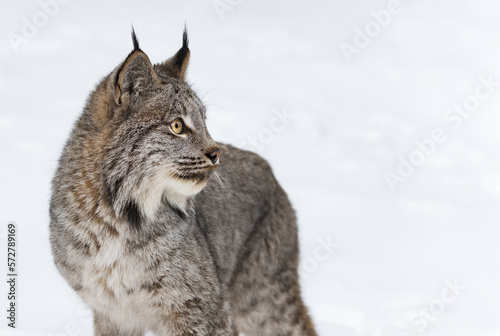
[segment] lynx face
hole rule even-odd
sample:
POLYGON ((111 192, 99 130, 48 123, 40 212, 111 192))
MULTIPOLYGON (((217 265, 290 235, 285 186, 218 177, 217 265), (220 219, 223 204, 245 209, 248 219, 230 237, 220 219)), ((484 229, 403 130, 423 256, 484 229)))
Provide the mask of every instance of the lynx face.
POLYGON ((186 34, 184 38, 184 44, 174 57, 161 64, 153 66, 145 53, 141 51, 133 33, 135 48, 122 65, 110 75, 107 87, 108 105, 113 106, 106 117, 97 115, 96 119, 107 119, 104 126, 108 134, 103 153, 104 162, 103 173, 104 183, 107 187, 109 196, 117 213, 127 215, 130 222, 138 221, 140 217, 153 218, 160 204, 165 200, 180 210, 185 210, 187 199, 200 191, 205 185, 219 163, 220 150, 209 134, 205 123, 206 109, 200 100, 184 80, 185 71, 189 57, 186 34))

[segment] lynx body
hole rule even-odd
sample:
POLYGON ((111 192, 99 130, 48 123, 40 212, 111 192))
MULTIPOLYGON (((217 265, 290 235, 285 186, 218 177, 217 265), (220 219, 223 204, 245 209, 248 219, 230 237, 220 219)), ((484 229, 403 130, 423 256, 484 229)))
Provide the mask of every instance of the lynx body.
POLYGON ((298 250, 296 219, 288 198, 276 180, 268 164, 256 154, 213 142, 205 126, 205 107, 184 79, 190 52, 185 32, 182 49, 164 63, 153 65, 141 49, 133 32, 134 49, 123 63, 101 81, 91 95, 66 144, 54 179, 50 209, 51 245, 56 266, 69 284, 94 311, 95 335, 142 335, 149 330, 157 335, 237 335, 239 331, 247 335, 316 335, 301 297, 297 274, 298 250))

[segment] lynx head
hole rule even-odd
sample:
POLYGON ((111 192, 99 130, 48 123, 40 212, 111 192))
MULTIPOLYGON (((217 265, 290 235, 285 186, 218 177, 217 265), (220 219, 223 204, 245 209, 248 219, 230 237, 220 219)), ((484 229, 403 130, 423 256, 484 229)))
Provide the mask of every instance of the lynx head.
POLYGON ((219 163, 220 149, 210 136, 206 126, 206 108, 184 79, 190 54, 187 35, 184 30, 182 46, 175 55, 162 63, 153 65, 146 54, 140 49, 134 30, 132 32, 134 48, 125 61, 100 83, 90 98, 87 107, 92 117, 93 125, 97 126, 98 134, 104 142, 102 156, 102 184, 116 214, 128 219, 132 226, 138 228, 142 219, 153 218, 161 205, 167 202, 176 209, 184 212, 188 199, 203 188, 219 163))

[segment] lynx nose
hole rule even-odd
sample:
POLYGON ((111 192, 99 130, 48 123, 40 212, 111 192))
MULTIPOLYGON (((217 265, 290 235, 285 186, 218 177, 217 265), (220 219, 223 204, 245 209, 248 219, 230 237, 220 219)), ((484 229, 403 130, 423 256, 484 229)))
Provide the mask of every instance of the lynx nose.
POLYGON ((206 155, 211 161, 214 165, 218 160, 220 155, 220 148, 217 148, 211 152, 206 154, 206 155))

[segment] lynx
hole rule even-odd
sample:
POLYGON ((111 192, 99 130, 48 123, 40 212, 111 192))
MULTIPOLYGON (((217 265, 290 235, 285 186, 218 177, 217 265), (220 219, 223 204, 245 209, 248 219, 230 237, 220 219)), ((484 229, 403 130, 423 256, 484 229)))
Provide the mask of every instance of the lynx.
POLYGON ((299 255, 296 218, 286 194, 276 180, 268 163, 256 154, 213 141, 205 125, 206 108, 184 79, 190 55, 186 29, 182 46, 173 57, 155 66, 140 48, 134 31, 132 31, 133 50, 119 66, 102 79, 91 94, 65 146, 53 181, 50 208, 50 238, 55 264, 64 278, 93 311, 95 335, 141 336, 148 332, 158 335, 247 335, 317 335, 301 297, 297 269, 299 255))

